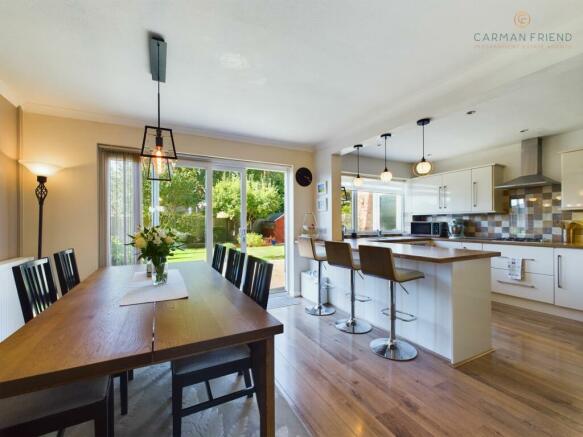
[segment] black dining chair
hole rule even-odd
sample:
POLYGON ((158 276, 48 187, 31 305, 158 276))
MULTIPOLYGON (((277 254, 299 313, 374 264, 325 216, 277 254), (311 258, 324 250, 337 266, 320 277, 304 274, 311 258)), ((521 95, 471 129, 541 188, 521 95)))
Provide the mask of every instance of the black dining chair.
MULTIPOLYGON (((171 362, 172 378, 172 399, 173 437, 181 436, 182 417, 228 402, 241 397, 252 397, 256 390, 252 383, 251 374, 252 365, 250 348, 246 345, 238 345, 199 354, 171 362), (216 398, 213 395, 210 384, 210 380, 237 373, 244 375, 245 388, 216 398), (202 382, 205 383, 208 400, 194 405, 183 408, 183 388, 202 382)), ((249 291, 248 296, 265 309, 268 301, 271 275, 273 265, 254 257, 248 256, 253 259, 248 285, 249 291)))
POLYGON ((61 292, 63 296, 74 287, 80 283, 80 279, 78 271, 74 249, 69 249, 63 250, 54 254, 54 259, 61 292))
POLYGON ((225 273, 225 278, 235 285, 238 289, 240 287, 243 275, 244 266, 245 260, 245 253, 232 248, 228 252, 225 273))
POLYGON ((222 274, 223 273, 223 269, 227 247, 224 245, 216 243, 218 244, 215 244, 212 262, 212 267, 217 271, 222 274))
MULTIPOLYGON (((93 420, 95 436, 114 437, 114 412, 113 386, 111 377, 104 376, 25 394, 0 399, 0 436, 25 436, 40 435, 57 431, 62 435, 64 428, 93 420)), ((58 299, 48 257, 26 262, 12 268, 25 323, 27 323, 46 309, 58 299)))
POLYGON ((255 300, 262 308, 266 309, 268 301, 272 274, 273 270, 273 264, 256 257, 249 255, 247 258, 247 265, 245 271, 245 277, 243 284, 242 291, 247 295, 255 300))
MULTIPOLYGON (((53 254, 60 287, 62 297, 80 283, 80 279, 74 249, 70 248, 53 254)), ((114 378, 119 378, 120 390, 120 407, 122 415, 126 415, 128 411, 128 381, 133 379, 133 369, 126 372, 121 372, 113 375, 114 378)))

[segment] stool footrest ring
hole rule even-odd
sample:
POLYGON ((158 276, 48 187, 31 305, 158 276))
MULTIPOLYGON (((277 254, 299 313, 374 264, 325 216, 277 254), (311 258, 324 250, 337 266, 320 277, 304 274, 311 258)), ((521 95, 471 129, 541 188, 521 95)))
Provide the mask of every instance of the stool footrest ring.
MULTIPOLYGON (((412 322, 418 319, 417 318, 416 316, 408 313, 397 310, 396 309, 396 313, 399 314, 404 315, 405 317, 397 315, 396 318, 404 322, 412 322)), ((390 316, 390 307, 388 307, 381 310, 381 313, 386 316, 390 316)))
MULTIPOLYGON (((373 299, 372 298, 368 296, 363 295, 355 294, 355 300, 362 303, 369 302, 373 299)), ((345 296, 350 298, 351 297, 351 293, 346 293, 345 296)))

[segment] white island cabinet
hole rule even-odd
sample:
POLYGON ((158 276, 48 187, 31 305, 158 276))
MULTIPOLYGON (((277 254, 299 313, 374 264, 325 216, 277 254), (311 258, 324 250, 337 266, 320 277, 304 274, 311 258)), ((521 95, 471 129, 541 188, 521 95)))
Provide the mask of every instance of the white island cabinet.
POLYGON ((554 249, 555 267, 555 304, 559 306, 565 307, 577 310, 583 310, 583 250, 579 249, 554 249))

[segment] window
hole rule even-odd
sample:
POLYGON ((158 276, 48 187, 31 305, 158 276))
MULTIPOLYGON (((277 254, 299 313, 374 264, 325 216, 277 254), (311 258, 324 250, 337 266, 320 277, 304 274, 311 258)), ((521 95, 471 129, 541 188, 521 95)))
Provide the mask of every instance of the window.
POLYGON ((355 190, 352 184, 352 176, 342 176, 343 193, 342 210, 342 223, 346 231, 362 233, 373 233, 377 231, 398 231, 402 230, 403 200, 403 182, 396 181, 386 184, 374 179, 365 179, 364 185, 355 190))

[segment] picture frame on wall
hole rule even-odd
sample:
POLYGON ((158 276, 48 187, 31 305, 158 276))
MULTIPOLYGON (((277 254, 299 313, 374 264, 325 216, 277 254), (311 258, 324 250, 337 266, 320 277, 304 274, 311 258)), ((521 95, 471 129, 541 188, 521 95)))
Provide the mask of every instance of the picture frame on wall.
POLYGON ((317 195, 319 196, 328 194, 327 193, 327 181, 321 181, 317 183, 317 195))
POLYGON ((317 200, 317 211, 320 212, 326 212, 328 208, 328 202, 327 197, 322 197, 317 200))

